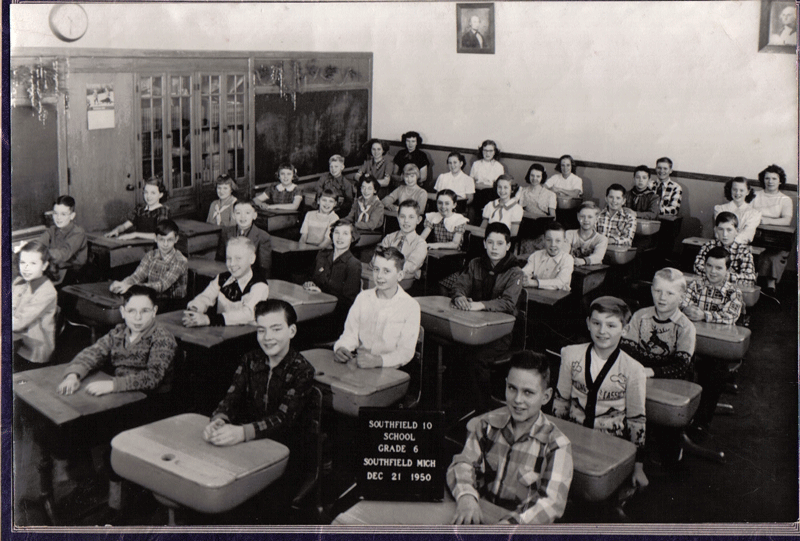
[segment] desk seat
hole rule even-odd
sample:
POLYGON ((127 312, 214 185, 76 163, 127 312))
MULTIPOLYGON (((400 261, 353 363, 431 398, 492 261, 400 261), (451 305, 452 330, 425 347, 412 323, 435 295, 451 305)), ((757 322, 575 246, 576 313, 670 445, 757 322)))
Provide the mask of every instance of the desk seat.
POLYGON ((548 415, 547 418, 557 426, 571 442, 572 448, 574 471, 569 495, 588 501, 603 501, 614 493, 621 484, 629 479, 633 472, 636 455, 636 446, 629 441, 562 419, 548 415))
POLYGON ((392 368, 361 369, 349 364, 339 363, 334 360, 334 352, 329 349, 312 349, 301 353, 316 368, 315 381, 325 396, 325 402, 337 412, 350 416, 357 416, 361 407, 387 407, 393 405, 405 396, 411 377, 405 372, 392 368))
POLYGON ((646 393, 646 414, 648 423, 653 423, 657 425, 679 428, 687 427, 699 405, 702 388, 697 384, 683 380, 654 378, 648 378, 646 393))
POLYGON ((696 334, 696 353, 719 359, 733 361, 739 361, 745 356, 749 347, 751 335, 750 329, 738 326, 704 322, 695 322, 696 334))
POLYGON ((266 488, 283 474, 289 459, 288 447, 268 439, 255 440, 226 447, 218 447, 203 440, 202 433, 209 420, 206 416, 189 413, 176 416, 120 433, 112 439, 111 465, 117 474, 138 484, 171 501, 203 513, 221 513, 234 508, 266 488))
MULTIPOLYGON (((456 505, 446 488, 447 499, 442 502, 398 502, 362 500, 335 518, 332 524, 342 526, 369 525, 449 525, 455 515, 456 505)), ((484 521, 483 524, 495 524, 510 512, 481 498, 479 503, 484 521)))
POLYGON ((631 262, 636 256, 638 250, 634 247, 626 247, 609 245, 603 262, 609 265, 623 265, 631 262))
POLYGON ((474 311, 464 311, 453 308, 449 297, 437 296, 416 297, 421 309, 421 323, 427 333, 445 340, 467 345, 481 345, 489 343, 511 333, 515 323, 515 317, 509 314, 496 312, 474 311))
POLYGON ((92 326, 113 326, 123 321, 119 308, 123 303, 123 296, 109 292, 110 281, 93 283, 69 285, 62 289, 63 293, 75 298, 75 310, 85 322, 92 326))

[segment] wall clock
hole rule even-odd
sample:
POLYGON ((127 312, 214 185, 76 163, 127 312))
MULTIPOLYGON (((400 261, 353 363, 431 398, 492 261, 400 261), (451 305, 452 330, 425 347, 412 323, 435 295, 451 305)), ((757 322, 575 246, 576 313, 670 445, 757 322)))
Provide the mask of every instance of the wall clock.
POLYGON ((78 40, 84 35, 88 28, 88 18, 84 9, 79 4, 60 4, 53 7, 49 16, 49 24, 52 31, 56 37, 65 42, 72 42, 78 40))

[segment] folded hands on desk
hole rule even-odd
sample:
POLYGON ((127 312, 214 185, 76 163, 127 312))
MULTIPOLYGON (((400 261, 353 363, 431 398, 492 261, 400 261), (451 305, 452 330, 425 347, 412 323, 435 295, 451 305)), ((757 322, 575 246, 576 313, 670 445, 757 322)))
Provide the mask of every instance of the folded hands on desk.
POLYGON ((210 318, 205 314, 200 312, 193 308, 188 309, 183 311, 182 324, 186 327, 197 327, 210 325, 210 318))
POLYGON ((343 347, 338 349, 334 353, 334 358, 337 362, 346 363, 352 368, 380 368, 382 365, 382 358, 378 355, 374 355, 361 348, 360 348, 352 352, 343 347))
POLYGON ((231 446, 245 441, 244 427, 228 424, 222 419, 216 419, 210 423, 204 428, 203 435, 204 440, 216 446, 231 446))
POLYGON ((465 311, 479 311, 484 310, 485 307, 483 303, 479 302, 475 302, 468 298, 463 296, 459 296, 454 299, 451 304, 454 308, 465 311))
MULTIPOLYGON (((57 388, 57 392, 62 395, 71 395, 79 389, 81 384, 80 380, 76 374, 70 373, 62 381, 57 388)), ((114 389, 114 385, 113 381, 96 381, 88 384, 85 389, 87 393, 93 396, 99 396, 111 393, 114 389)))

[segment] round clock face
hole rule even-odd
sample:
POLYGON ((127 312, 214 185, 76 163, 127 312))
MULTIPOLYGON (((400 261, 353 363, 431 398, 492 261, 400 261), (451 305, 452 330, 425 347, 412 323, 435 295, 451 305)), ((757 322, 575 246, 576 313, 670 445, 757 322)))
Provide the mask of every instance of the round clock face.
POLYGON ((85 33, 88 27, 88 20, 87 15, 83 8, 77 4, 61 4, 53 7, 50 13, 49 24, 55 36, 64 41, 70 42, 81 38, 85 33))

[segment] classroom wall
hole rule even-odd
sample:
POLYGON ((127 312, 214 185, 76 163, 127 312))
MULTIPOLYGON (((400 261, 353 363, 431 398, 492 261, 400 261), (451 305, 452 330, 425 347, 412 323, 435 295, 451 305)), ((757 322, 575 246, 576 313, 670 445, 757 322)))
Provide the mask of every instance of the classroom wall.
POLYGON ((10 5, 11 47, 118 48, 178 50, 272 50, 367 51, 374 52, 373 135, 395 140, 407 129, 419 130, 430 143, 472 148, 485 138, 493 138, 507 151, 548 156, 571 153, 579 160, 624 164, 652 163, 660 155, 670 155, 676 162, 676 169, 709 174, 755 176, 767 163, 782 164, 793 183, 797 183, 797 87, 794 55, 757 53, 760 2, 496 2, 495 7, 497 42, 495 55, 456 54, 455 3, 412 3, 180 4, 84 4, 91 22, 86 35, 72 45, 57 41, 47 26, 48 5, 10 5))

